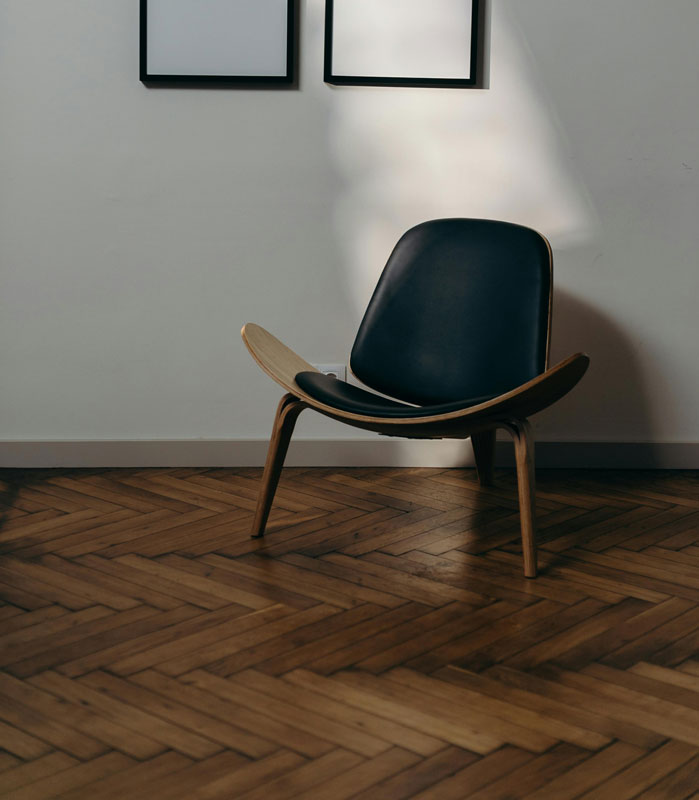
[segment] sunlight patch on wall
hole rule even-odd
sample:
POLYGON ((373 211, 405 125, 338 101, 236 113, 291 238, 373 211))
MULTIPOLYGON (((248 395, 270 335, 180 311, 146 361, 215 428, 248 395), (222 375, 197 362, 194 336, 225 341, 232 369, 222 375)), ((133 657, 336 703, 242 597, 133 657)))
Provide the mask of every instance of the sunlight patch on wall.
MULTIPOLYGON (((363 310, 379 274, 395 242, 406 229, 426 219, 453 216, 503 219, 540 229, 557 247, 578 245, 590 240, 596 227, 595 213, 571 162, 554 114, 536 85, 535 66, 501 2, 494 2, 491 30, 490 88, 486 90, 345 87, 328 90, 330 147, 341 182, 335 210, 336 231, 344 254, 347 290, 358 314, 363 310)), ((322 3, 316 2, 309 10, 322 15, 322 3)), ((322 24, 315 24, 314 35, 322 40, 322 24)), ((439 49, 441 37, 434 34, 431 46, 439 49)), ((323 48, 320 40, 313 47, 323 48)))

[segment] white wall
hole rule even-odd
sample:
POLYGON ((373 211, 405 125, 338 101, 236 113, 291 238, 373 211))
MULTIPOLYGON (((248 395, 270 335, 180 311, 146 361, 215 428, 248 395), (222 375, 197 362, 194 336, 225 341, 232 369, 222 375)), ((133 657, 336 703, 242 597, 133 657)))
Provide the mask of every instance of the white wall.
MULTIPOLYGON (((699 60, 695 41, 699 20, 697 0, 592 0, 492 0, 489 90, 330 88, 322 83, 322 1, 302 2, 300 91, 148 89, 138 81, 138 1, 127 0, 4 0, 0 5, 0 440, 265 438, 279 391, 253 364, 239 340, 239 327, 250 319, 265 325, 314 362, 343 361, 372 286, 397 236, 420 220, 441 216, 497 216, 537 227, 552 239, 556 260, 555 358, 583 348, 593 357, 592 370, 575 393, 536 421, 540 438, 553 440, 698 442, 699 438, 696 302, 699 278, 699 60)), ((299 424, 299 437, 352 437, 353 431, 305 414, 299 424)))

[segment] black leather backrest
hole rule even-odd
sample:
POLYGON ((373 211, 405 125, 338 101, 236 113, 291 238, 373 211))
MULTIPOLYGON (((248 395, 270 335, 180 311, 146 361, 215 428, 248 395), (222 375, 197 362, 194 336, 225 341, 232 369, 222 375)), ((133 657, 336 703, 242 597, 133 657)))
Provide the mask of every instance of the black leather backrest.
POLYGON ((534 230, 510 223, 469 219, 447 219, 425 222, 408 231, 397 244, 381 276, 361 324, 352 351, 350 363, 354 374, 368 387, 402 400, 420 405, 448 402, 483 395, 504 393, 543 372, 546 366, 551 270, 550 253, 546 240, 534 230))

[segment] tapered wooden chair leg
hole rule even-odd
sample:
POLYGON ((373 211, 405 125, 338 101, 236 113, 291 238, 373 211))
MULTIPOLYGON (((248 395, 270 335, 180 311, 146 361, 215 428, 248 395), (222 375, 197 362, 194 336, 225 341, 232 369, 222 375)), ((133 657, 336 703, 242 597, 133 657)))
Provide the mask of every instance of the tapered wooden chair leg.
POLYGON ((489 486, 493 484, 494 472, 494 458, 496 431, 493 427, 493 429, 478 432, 471 435, 471 440, 473 448, 479 482, 481 486, 489 486))
POLYGON ((282 397, 276 412, 272 434, 269 446, 251 532, 252 538, 258 538, 263 536, 270 511, 291 437, 299 414, 307 405, 289 393, 282 397))
POLYGON ((536 530, 534 442, 530 425, 527 420, 516 420, 508 427, 512 434, 514 439, 519 498, 522 545, 525 577, 535 578, 537 573, 536 530))

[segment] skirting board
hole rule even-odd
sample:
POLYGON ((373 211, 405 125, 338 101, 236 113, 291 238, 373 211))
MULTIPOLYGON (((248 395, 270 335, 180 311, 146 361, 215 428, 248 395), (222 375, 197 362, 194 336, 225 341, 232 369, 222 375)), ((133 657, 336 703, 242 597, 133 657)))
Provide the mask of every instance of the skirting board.
MULTIPOLYGON (((264 464, 268 442, 264 440, 94 440, 90 441, 0 441, 0 467, 9 468, 230 467, 260 466, 264 464)), ((419 441, 375 437, 371 439, 317 440, 293 440, 286 460, 286 466, 326 466, 463 467, 474 466, 471 443, 458 441, 419 441)), ((699 443, 542 442, 536 444, 536 465, 543 468, 699 469, 699 443)), ((514 466, 513 449, 510 442, 498 441, 496 447, 496 466, 514 466)))

